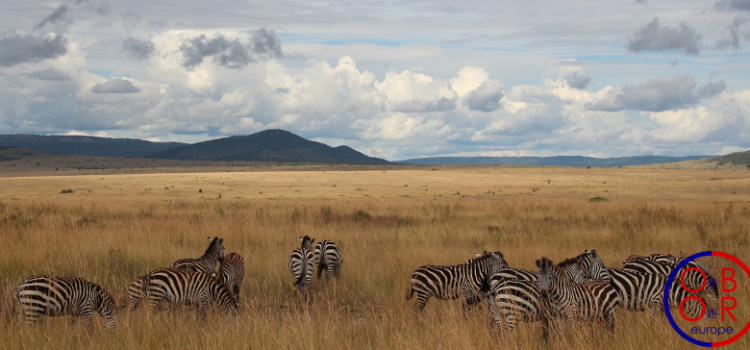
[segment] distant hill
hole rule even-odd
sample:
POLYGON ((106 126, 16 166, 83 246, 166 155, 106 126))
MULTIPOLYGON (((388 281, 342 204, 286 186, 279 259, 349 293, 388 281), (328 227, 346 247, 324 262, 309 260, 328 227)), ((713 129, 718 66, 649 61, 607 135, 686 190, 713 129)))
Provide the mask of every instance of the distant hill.
POLYGON ((623 166, 649 164, 667 163, 709 158, 709 156, 672 157, 656 156, 641 156, 614 158, 596 158, 577 156, 556 156, 554 157, 440 157, 409 159, 395 162, 401 164, 428 165, 516 165, 539 166, 589 166, 594 167, 623 166))
POLYGON ((738 165, 750 165, 750 151, 740 152, 732 153, 728 155, 711 158, 706 161, 710 162, 716 162, 719 166, 727 164, 738 165))
POLYGON ((382 159, 369 157, 353 149, 346 146, 331 147, 325 144, 308 140, 286 131, 280 130, 266 130, 255 134, 244 136, 236 136, 206 141, 167 149, 147 156, 149 158, 188 160, 256 161, 271 162, 320 163, 343 163, 384 165, 391 163, 382 159))
POLYGON ((87 136, 43 135, 31 135, 17 134, 15 135, 0 135, 0 146, 13 147, 18 147, 52 153, 89 156, 116 157, 140 157, 171 148, 184 145, 184 143, 174 142, 154 142, 137 139, 107 138, 87 136))

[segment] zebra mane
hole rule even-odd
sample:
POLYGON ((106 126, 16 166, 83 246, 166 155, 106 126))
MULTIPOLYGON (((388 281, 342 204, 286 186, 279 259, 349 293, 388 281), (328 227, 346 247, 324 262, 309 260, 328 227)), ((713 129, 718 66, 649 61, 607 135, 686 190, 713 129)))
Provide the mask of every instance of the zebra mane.
POLYGON ((573 264, 577 264, 577 262, 578 258, 582 257, 585 253, 573 258, 569 258, 563 261, 558 263, 557 266, 561 268, 564 268, 569 265, 573 264))
POLYGON ((213 250, 216 245, 223 243, 223 239, 222 239, 218 237, 214 237, 211 242, 204 254, 204 256, 208 254, 213 250))
POLYGON ((475 257, 466 262, 467 265, 472 264, 478 263, 482 261, 490 259, 493 255, 497 255, 503 260, 505 259, 504 258, 503 254, 499 251, 490 252, 485 250, 480 256, 478 253, 475 253, 475 257))

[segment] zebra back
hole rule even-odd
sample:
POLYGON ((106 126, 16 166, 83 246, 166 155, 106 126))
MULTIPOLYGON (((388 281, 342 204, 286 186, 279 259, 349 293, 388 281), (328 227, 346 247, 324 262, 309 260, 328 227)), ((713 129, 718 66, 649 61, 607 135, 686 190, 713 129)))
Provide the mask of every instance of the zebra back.
POLYGON ((225 249, 223 245, 223 239, 218 237, 213 238, 209 237, 208 238, 211 242, 204 255, 196 259, 187 258, 178 260, 169 267, 173 269, 178 269, 196 272, 201 272, 205 274, 210 274, 215 272, 217 263, 223 261, 225 249))
POLYGON ((109 330, 116 328, 116 315, 117 309, 114 300, 108 292, 98 285, 80 278, 72 277, 58 277, 43 275, 33 275, 24 280, 15 288, 15 299, 27 324, 34 323, 42 316, 60 316, 69 315, 80 316, 87 328, 91 329, 93 312, 98 312, 106 321, 105 328, 109 330))
POLYGON ((215 301, 229 322, 233 323, 237 313, 237 304, 232 294, 224 284, 204 273, 170 268, 153 270, 146 276, 144 286, 149 302, 149 308, 153 309, 160 303, 164 301, 181 304, 198 304, 198 315, 203 319, 205 318, 205 309, 210 303, 215 301))
POLYGON ((312 302, 311 296, 309 292, 309 286, 311 282, 313 269, 314 269, 314 260, 313 251, 303 247, 293 250, 289 260, 288 266, 290 271, 295 277, 294 285, 297 287, 300 297, 308 302, 312 302))
POLYGON ((223 262, 221 263, 217 277, 220 283, 225 284, 230 291, 236 296, 238 297, 244 276, 245 270, 244 264, 245 265, 244 259, 239 253, 231 253, 226 255, 223 262))
POLYGON ((326 278, 336 278, 340 276, 341 268, 343 261, 341 253, 337 245, 332 241, 324 240, 316 244, 314 252, 314 264, 317 268, 317 278, 320 279, 324 270, 326 271, 326 278))
POLYGON ((473 259, 461 265, 443 266, 426 265, 418 268, 411 275, 409 291, 406 299, 409 300, 416 292, 417 298, 414 308, 418 311, 422 310, 431 296, 435 297, 441 300, 448 300, 460 298, 465 307, 481 300, 483 296, 476 298, 477 294, 482 294, 489 289, 489 278, 502 269, 508 267, 501 252, 484 252, 481 256, 473 259))

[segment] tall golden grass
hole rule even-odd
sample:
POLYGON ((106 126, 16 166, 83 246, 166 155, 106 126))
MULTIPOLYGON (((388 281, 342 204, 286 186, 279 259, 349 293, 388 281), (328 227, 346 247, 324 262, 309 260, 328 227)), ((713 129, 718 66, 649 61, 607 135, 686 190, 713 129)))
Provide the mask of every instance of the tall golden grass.
MULTIPOLYGON (((595 247, 608 266, 617 268, 628 255, 658 252, 685 255, 707 250, 721 250, 749 262, 750 204, 730 203, 705 194, 705 187, 686 187, 679 200, 653 200, 676 195, 669 191, 690 181, 706 181, 705 186, 713 186, 704 173, 681 174, 662 188, 654 186, 647 191, 628 187, 649 180, 628 179, 629 172, 602 174, 611 180, 607 190, 628 195, 602 202, 589 202, 585 186, 601 186, 602 179, 556 169, 557 178, 571 178, 569 187, 559 186, 551 197, 519 196, 481 195, 478 188, 487 188, 492 173, 483 168, 441 172, 409 170, 379 182, 384 172, 266 173, 267 180, 244 183, 226 174, 168 174, 158 182, 163 198, 144 190, 142 176, 109 176, 91 185, 91 196, 74 185, 74 194, 59 194, 62 184, 83 181, 78 177, 2 179, 0 191, 0 281, 2 308, 0 349, 206 349, 465 349, 482 348, 537 349, 544 346, 538 324, 526 324, 499 340, 492 337, 486 326, 486 305, 465 316, 458 301, 431 300, 422 314, 416 314, 405 298, 410 272, 423 264, 459 265, 483 250, 501 250, 511 266, 535 271, 534 260, 544 256, 558 261, 595 247), (97 326, 91 334, 81 328, 71 332, 69 317, 48 318, 33 327, 21 326, 11 304, 11 290, 31 273, 82 277, 106 287, 120 305, 127 302, 126 288, 133 278, 184 257, 200 257, 208 243, 206 236, 221 236, 228 252, 239 252, 246 260, 246 275, 241 294, 241 305, 236 327, 228 326, 214 306, 205 324, 196 319, 195 308, 185 307, 172 312, 122 311, 116 332, 110 335, 97 326), (305 235, 338 242, 345 260, 340 281, 312 283, 313 305, 299 305, 287 263, 291 251, 299 245, 298 236, 305 235), (240 198, 202 199, 192 187, 178 200, 172 197, 182 179, 208 176, 213 182, 202 186, 204 196, 223 180, 231 185, 240 198), (430 182, 430 191, 445 191, 445 195, 420 198, 423 182, 430 182), (275 198, 243 198, 263 191, 274 193, 275 198), (450 186, 463 189, 462 196, 448 197, 450 186), (337 199, 337 189, 351 194, 337 199), (304 198, 290 197, 303 188, 304 198), (163 190, 168 183, 178 184, 176 189, 163 190), (398 191, 415 191, 403 198, 398 191), (329 176, 322 182, 314 177, 329 176)), ((564 339, 553 339, 550 348, 686 349, 695 347, 680 338, 663 318, 651 324, 646 313, 617 311, 615 336, 602 335, 599 329, 585 324, 564 339)), ((750 281, 739 271, 735 328, 750 319, 750 281)), ((496 188, 528 187, 527 168, 502 169, 510 173, 496 188)), ((734 179, 722 189, 721 198, 732 191, 747 191, 749 181, 734 173, 734 179)), ((746 337, 727 348, 749 349, 750 339, 746 337)), ((655 178, 670 178, 657 170, 651 172, 655 178)))

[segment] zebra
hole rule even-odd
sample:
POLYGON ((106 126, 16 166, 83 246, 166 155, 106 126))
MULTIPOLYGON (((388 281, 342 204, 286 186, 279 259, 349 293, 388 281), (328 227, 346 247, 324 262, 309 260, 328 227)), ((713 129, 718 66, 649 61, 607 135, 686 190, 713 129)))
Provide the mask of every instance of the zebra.
POLYGON ((633 312, 645 311, 647 306, 649 310, 649 318, 652 322, 658 313, 663 311, 664 304, 663 295, 667 279, 661 275, 641 273, 619 269, 613 269, 607 268, 595 249, 587 250, 582 254, 577 257, 578 264, 581 268, 586 278, 608 282, 617 292, 622 302, 623 308, 633 312))
POLYGON ((244 276, 245 268, 244 258, 239 253, 231 253, 226 255, 219 268, 219 271, 216 277, 218 281, 226 285, 236 298, 238 297, 244 276))
POLYGON ((295 277, 295 282, 294 284, 298 291, 301 299, 311 303, 312 299, 309 291, 309 287, 311 282, 314 265, 314 257, 312 249, 312 244, 315 239, 308 236, 304 236, 299 238, 302 245, 300 248, 293 250, 288 263, 289 270, 295 277))
POLYGON ((609 283, 601 282, 593 282, 585 284, 576 283, 569 278, 561 267, 553 265, 552 261, 542 256, 541 260, 536 260, 536 264, 539 269, 538 276, 538 284, 542 294, 549 298, 550 304, 563 315, 567 317, 569 325, 574 328, 576 319, 591 322, 597 321, 604 323, 606 328, 610 333, 614 333, 614 313, 621 302, 619 295, 609 283))
POLYGON ((492 331, 493 327, 500 334, 507 332, 512 332, 520 321, 529 323, 541 321, 544 340, 547 340, 550 329, 553 310, 552 309, 548 299, 543 296, 536 281, 532 281, 519 279, 508 279, 497 284, 486 297, 489 305, 489 325, 492 331))
POLYGON ((148 275, 137 277, 132 281, 128 288, 128 295, 129 299, 128 310, 133 311, 137 309, 140 304, 145 298, 144 287, 144 283, 148 275))
MULTIPOLYGON (((493 293, 495 289, 495 285, 502 283, 510 279, 515 279, 533 282, 538 282, 538 275, 536 272, 515 268, 504 268, 491 276, 488 283, 490 293, 493 293)), ((584 273, 578 265, 577 261, 574 257, 573 259, 568 259, 558 264, 562 268, 563 268, 568 276, 577 283, 586 283, 587 279, 584 273)))
POLYGON ((229 323, 233 324, 237 314, 237 302, 229 289, 222 283, 204 273, 177 269, 168 269, 162 268, 151 271, 144 279, 142 290, 148 299, 148 308, 153 311, 160 303, 165 301, 174 304, 198 304, 198 316, 203 320, 205 319, 205 309, 209 303, 216 301, 229 323))
POLYGON ((314 252, 314 263, 317 268, 317 279, 320 280, 324 269, 326 272, 326 279, 339 277, 343 260, 341 253, 338 247, 333 241, 323 240, 316 244, 314 252))
POLYGON ((223 239, 216 237, 213 238, 209 237, 208 238, 211 243, 202 257, 195 259, 186 258, 178 260, 171 265, 170 268, 175 269, 180 269, 189 271, 200 272, 210 275, 216 271, 217 262, 222 262, 224 258, 224 252, 223 239))
POLYGON ((432 295, 441 300, 448 300, 460 298, 464 307, 464 310, 483 299, 483 295, 488 288, 487 284, 490 277, 501 269, 509 267, 502 254, 497 252, 485 252, 480 256, 460 265, 446 266, 425 265, 416 269, 411 276, 409 289, 405 300, 410 300, 416 292, 417 297, 414 308, 417 312, 423 310, 432 295))
MULTIPOLYGON (((703 262, 691 261, 678 273, 674 280, 678 284, 682 284, 681 279, 684 272, 684 285, 691 290, 698 290, 705 283, 708 288, 705 288, 698 293, 699 295, 714 299, 718 299, 718 286, 714 283, 706 283, 709 281, 715 280, 708 270, 708 267, 703 262), (688 268, 698 268, 701 272, 692 270, 685 272, 688 268)), ((658 274, 668 277, 673 271, 676 266, 684 260, 684 258, 676 258, 674 263, 661 263, 650 260, 639 259, 635 259, 623 265, 623 270, 647 273, 658 274)))
POLYGON ((105 320, 105 329, 113 331, 116 327, 116 305, 114 300, 108 292, 98 285, 77 277, 58 277, 43 275, 34 275, 27 278, 16 287, 14 296, 26 324, 33 324, 42 316, 56 316, 73 315, 72 326, 76 326, 77 316, 81 318, 87 330, 92 331, 92 319, 94 312, 98 312, 105 320))

